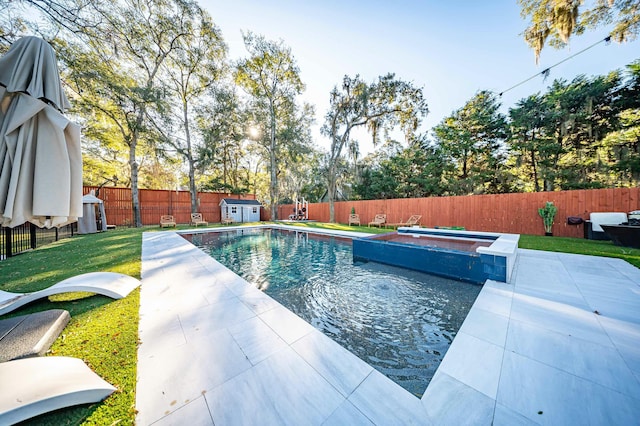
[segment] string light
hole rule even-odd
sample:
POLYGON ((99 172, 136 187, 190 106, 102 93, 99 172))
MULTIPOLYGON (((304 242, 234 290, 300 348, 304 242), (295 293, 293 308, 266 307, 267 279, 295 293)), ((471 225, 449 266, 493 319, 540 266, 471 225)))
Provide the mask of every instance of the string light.
POLYGON ((518 83, 499 93, 499 96, 501 96, 505 93, 539 76, 543 76, 544 82, 550 74, 550 70, 555 67, 596 46, 599 44, 604 42, 608 45, 612 39, 610 35, 595 43, 572 55, 534 75, 518 83))

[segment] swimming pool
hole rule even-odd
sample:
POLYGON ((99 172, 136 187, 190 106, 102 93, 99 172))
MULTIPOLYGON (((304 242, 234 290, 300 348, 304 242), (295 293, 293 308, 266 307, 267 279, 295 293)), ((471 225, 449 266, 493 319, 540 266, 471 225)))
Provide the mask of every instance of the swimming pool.
POLYGON ((417 396, 422 395, 479 292, 480 286, 460 282, 372 262, 360 264, 352 262, 352 240, 302 232, 267 229, 241 229, 229 232, 198 233, 182 235, 213 257, 380 371, 417 396))

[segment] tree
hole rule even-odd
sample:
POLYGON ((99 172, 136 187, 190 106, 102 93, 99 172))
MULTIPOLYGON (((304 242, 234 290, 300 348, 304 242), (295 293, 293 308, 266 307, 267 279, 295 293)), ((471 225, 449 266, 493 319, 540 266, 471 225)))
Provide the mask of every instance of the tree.
POLYGON ((547 43, 554 48, 562 48, 568 43, 571 36, 583 34, 587 29, 592 29, 613 23, 614 27, 611 33, 611 37, 618 42, 631 41, 635 39, 640 29, 640 2, 636 0, 596 0, 590 8, 580 10, 584 0, 518 0, 521 8, 521 17, 531 20, 523 33, 525 40, 534 51, 537 63, 541 51, 547 43))
POLYGON ((354 191, 357 197, 363 199, 410 198, 415 198, 442 195, 445 190, 442 184, 443 174, 448 167, 441 150, 438 146, 429 143, 424 136, 410 143, 409 146, 380 160, 376 161, 364 168, 360 180, 355 186, 354 191))
POLYGON ((61 44, 70 46, 65 49, 68 77, 76 91, 74 98, 91 120, 91 110, 99 110, 101 115, 112 121, 117 128, 123 143, 128 149, 128 162, 130 170, 130 181, 135 226, 142 226, 139 205, 139 192, 140 146, 146 146, 143 152, 154 146, 162 135, 158 126, 154 128, 150 119, 153 111, 162 111, 166 106, 165 100, 166 88, 159 85, 162 67, 171 53, 180 46, 180 40, 190 34, 192 20, 199 9, 195 2, 188 0, 123 0, 115 3, 109 2, 69 0, 58 2, 28 1, 41 9, 59 27, 63 27, 76 36, 61 40, 61 44), (73 13, 64 11, 67 6, 73 13))
POLYGON ((226 66, 224 62, 227 50, 218 27, 213 23, 210 16, 202 9, 194 5, 193 16, 185 22, 185 34, 177 40, 166 61, 164 61, 163 74, 170 83, 168 89, 177 102, 173 105, 172 111, 178 118, 180 131, 169 133, 164 132, 164 124, 157 125, 157 130, 163 134, 164 140, 178 152, 186 161, 188 168, 189 188, 191 199, 191 209, 192 213, 198 212, 196 180, 195 175, 196 167, 199 160, 197 156, 198 151, 194 149, 194 131, 191 118, 194 107, 201 103, 207 89, 224 75, 226 66))
POLYGON ((249 191, 249 186, 245 168, 251 168, 240 163, 248 156, 245 145, 248 129, 246 123, 250 121, 250 113, 237 94, 235 86, 224 82, 211 87, 209 95, 210 102, 199 107, 197 118, 198 126, 203 138, 203 144, 199 149, 200 164, 207 173, 208 182, 205 184, 207 189, 235 193, 245 193, 249 191))
POLYGON ((189 35, 194 12, 200 8, 195 3, 187 0, 165 0, 161 1, 141 0, 126 0, 121 3, 111 5, 109 9, 98 10, 106 26, 100 31, 92 34, 95 43, 93 47, 103 46, 110 50, 102 56, 124 59, 126 68, 133 80, 134 84, 124 88, 134 103, 135 113, 132 121, 127 121, 128 133, 125 141, 129 148, 129 164, 131 171, 131 183, 134 223, 137 228, 142 225, 139 203, 138 182, 138 165, 136 154, 140 139, 145 130, 145 121, 148 117, 149 109, 161 101, 165 92, 156 86, 160 76, 161 68, 172 52, 180 47, 182 39, 189 35))
POLYGON ((279 191, 291 200, 301 199, 303 187, 313 173, 312 169, 319 166, 319 153, 313 145, 310 128, 314 118, 313 108, 306 103, 300 108, 293 103, 293 109, 284 115, 278 138, 282 143, 279 144, 278 157, 282 165, 279 191))
POLYGON ((546 132, 550 125, 551 115, 550 105, 543 96, 536 94, 519 101, 514 108, 509 109, 511 132, 509 139, 511 154, 515 156, 515 163, 512 171, 516 173, 520 169, 520 190, 527 189, 537 192, 548 187, 554 172, 553 164, 549 161, 554 155, 556 146, 553 138, 546 132), (531 184, 533 188, 527 188, 531 184))
POLYGON ((637 186, 640 182, 640 60, 627 66, 628 79, 619 92, 619 99, 617 100, 619 125, 602 139, 602 145, 605 150, 605 158, 609 159, 611 168, 614 172, 619 185, 637 186))
POLYGON ((504 162, 504 141, 507 136, 506 117, 499 112, 500 105, 495 94, 488 91, 480 91, 460 109, 445 119, 433 129, 436 137, 436 142, 442 150, 444 155, 455 165, 454 174, 449 176, 448 188, 453 194, 460 195, 476 193, 493 193, 502 192, 502 185, 504 178, 502 167, 504 162))
POLYGON ((615 72, 605 76, 598 76, 590 79, 580 75, 569 83, 563 80, 555 80, 549 88, 546 98, 552 111, 552 116, 547 132, 555 141, 555 147, 549 166, 556 174, 546 185, 545 190, 598 188, 606 186, 604 177, 605 167, 597 153, 602 138, 616 126, 617 116, 615 110, 615 99, 620 80, 619 74, 615 72))
POLYGON ((330 208, 330 221, 335 222, 334 204, 336 197, 339 166, 342 161, 343 150, 347 149, 353 153, 357 153, 356 142, 351 138, 352 130, 363 127, 371 134, 374 145, 379 142, 381 134, 388 138, 389 132, 396 128, 400 128, 404 132, 406 140, 410 141, 414 138, 413 134, 419 126, 422 117, 426 116, 428 109, 420 88, 415 88, 412 84, 396 79, 393 74, 387 74, 371 84, 367 84, 357 74, 355 78, 344 77, 341 88, 334 87, 330 95, 330 106, 321 132, 332 140, 327 160, 327 191, 330 208))
POLYGON ((280 170, 280 161, 278 154, 291 139, 285 139, 281 137, 286 130, 286 117, 295 111, 295 98, 303 92, 304 86, 300 78, 300 72, 290 49, 282 41, 276 42, 268 41, 263 37, 249 32, 244 35, 244 42, 250 57, 240 61, 235 72, 236 83, 244 89, 254 100, 256 109, 260 111, 258 116, 265 131, 262 135, 265 148, 269 158, 270 184, 269 198, 272 219, 277 219, 277 205, 279 197, 278 175, 280 170))

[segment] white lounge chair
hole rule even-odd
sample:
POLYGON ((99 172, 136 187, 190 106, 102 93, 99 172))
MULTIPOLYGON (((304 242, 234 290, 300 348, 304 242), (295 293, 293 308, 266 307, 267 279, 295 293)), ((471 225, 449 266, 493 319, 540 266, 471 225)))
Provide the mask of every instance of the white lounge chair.
POLYGON ((45 289, 30 293, 16 293, 0 291, 0 315, 10 312, 34 300, 60 293, 75 292, 89 292, 104 295, 116 299, 124 298, 133 290, 140 285, 140 281, 130 276, 118 273, 108 272, 94 272, 79 275, 66 279, 45 289))
POLYGON ((99 402, 113 393, 116 389, 97 375, 80 359, 68 357, 52 357, 27 358, 0 363, 0 424, 14 424, 51 411, 75 405, 99 402))

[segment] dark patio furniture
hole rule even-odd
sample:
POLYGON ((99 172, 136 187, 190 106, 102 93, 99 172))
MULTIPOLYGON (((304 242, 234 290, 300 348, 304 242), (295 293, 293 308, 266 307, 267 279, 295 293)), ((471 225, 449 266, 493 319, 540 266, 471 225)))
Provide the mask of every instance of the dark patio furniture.
POLYGON ((601 225, 606 234, 610 237, 613 243, 618 246, 640 248, 640 226, 620 224, 621 225, 601 225))

